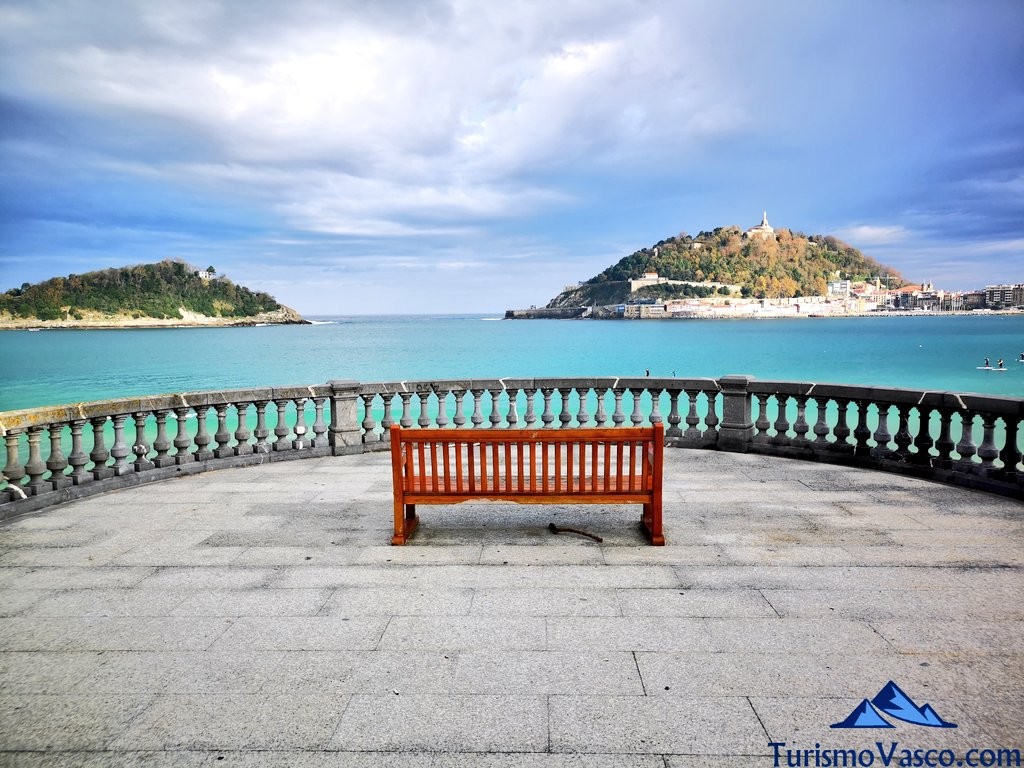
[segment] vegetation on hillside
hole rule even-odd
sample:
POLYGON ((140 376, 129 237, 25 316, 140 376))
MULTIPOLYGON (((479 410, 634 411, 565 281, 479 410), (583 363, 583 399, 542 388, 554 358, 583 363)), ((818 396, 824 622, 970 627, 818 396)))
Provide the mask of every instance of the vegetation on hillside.
POLYGON ((35 285, 25 284, 0 295, 0 313, 6 312, 16 317, 44 320, 81 319, 83 310, 107 314, 170 319, 182 318, 181 309, 213 317, 249 317, 281 308, 271 295, 238 286, 222 276, 203 280, 195 268, 182 261, 166 260, 158 263, 118 268, 54 278, 35 285))
MULTIPOLYGON (((692 237, 684 233, 630 254, 577 288, 559 295, 549 306, 565 306, 571 303, 590 305, 606 304, 631 298, 627 280, 640 278, 649 271, 672 280, 740 285, 742 294, 759 298, 780 298, 825 294, 827 282, 836 279, 864 280, 887 275, 890 288, 903 285, 903 276, 832 236, 806 235, 785 229, 776 229, 776 238, 745 237, 739 227, 721 227, 692 237)), ((633 297, 642 295, 661 298, 712 295, 714 288, 663 285, 640 289, 633 297)))

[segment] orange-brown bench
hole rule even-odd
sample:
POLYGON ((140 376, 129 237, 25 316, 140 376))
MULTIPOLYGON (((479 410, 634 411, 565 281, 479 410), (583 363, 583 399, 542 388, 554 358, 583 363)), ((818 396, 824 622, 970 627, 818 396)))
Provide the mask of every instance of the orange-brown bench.
POLYGON ((531 504, 581 504, 642 503, 641 525, 652 545, 663 545, 662 518, 662 484, 664 436, 661 424, 650 427, 588 428, 549 430, 521 429, 409 429, 394 425, 389 429, 394 487, 394 545, 405 545, 418 523, 416 504, 451 504, 472 500, 495 500, 531 504))

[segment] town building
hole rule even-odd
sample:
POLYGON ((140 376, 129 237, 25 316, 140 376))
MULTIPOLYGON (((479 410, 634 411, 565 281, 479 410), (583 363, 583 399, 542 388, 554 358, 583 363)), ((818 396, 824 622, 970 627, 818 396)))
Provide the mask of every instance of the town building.
POLYGON ((1024 284, 1012 285, 1008 284, 986 286, 985 291, 985 306, 992 309, 998 309, 1024 306, 1024 284))
POLYGON ((827 291, 829 295, 836 296, 846 296, 850 294, 852 290, 852 284, 850 280, 835 280, 837 281, 832 281, 827 284, 827 291))

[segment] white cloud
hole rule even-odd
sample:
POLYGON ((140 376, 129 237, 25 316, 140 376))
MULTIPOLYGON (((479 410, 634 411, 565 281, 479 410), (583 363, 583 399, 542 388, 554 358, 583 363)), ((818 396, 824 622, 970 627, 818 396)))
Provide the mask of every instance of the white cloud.
POLYGON ((570 163, 663 162, 671 157, 662 150, 735 128, 744 118, 734 100, 695 70, 685 80, 712 86, 671 88, 683 61, 697 59, 690 47, 681 46, 673 57, 647 55, 650 49, 678 45, 679 30, 666 26, 653 11, 623 18, 617 3, 514 7, 454 3, 426 35, 419 28, 319 5, 304 24, 305 4, 280 22, 272 13, 263 24, 246 17, 247 36, 232 36, 229 25, 240 21, 229 6, 210 3, 122 4, 107 11, 133 19, 155 44, 143 45, 138 36, 107 40, 96 29, 106 17, 101 10, 76 36, 68 19, 37 8, 32 25, 23 18, 0 29, 0 39, 24 55, 7 59, 13 68, 7 84, 88 111, 104 110, 126 121, 155 118, 179 124, 204 139, 221 167, 189 162, 160 166, 156 173, 235 184, 243 198, 262 191, 293 227, 330 232, 396 234, 452 230, 452 226, 412 224, 406 217, 436 216, 443 220, 524 215, 543 205, 567 201, 566 194, 523 179, 570 163), (34 47, 18 41, 35 35, 34 47))
POLYGON ((837 230, 836 235, 858 248, 885 245, 902 242, 908 238, 909 233, 902 225, 852 225, 837 230))

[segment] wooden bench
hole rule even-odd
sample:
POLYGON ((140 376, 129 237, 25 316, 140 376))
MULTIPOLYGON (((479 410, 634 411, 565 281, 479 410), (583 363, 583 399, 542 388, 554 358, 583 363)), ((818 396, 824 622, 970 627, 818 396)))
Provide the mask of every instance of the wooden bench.
POLYGON ((643 428, 591 428, 548 430, 520 429, 409 429, 394 425, 389 429, 394 487, 394 545, 404 545, 417 527, 416 504, 451 504, 472 500, 493 500, 532 504, 583 504, 642 503, 641 525, 651 545, 663 545, 662 518, 662 483, 664 436, 661 424, 643 428))

